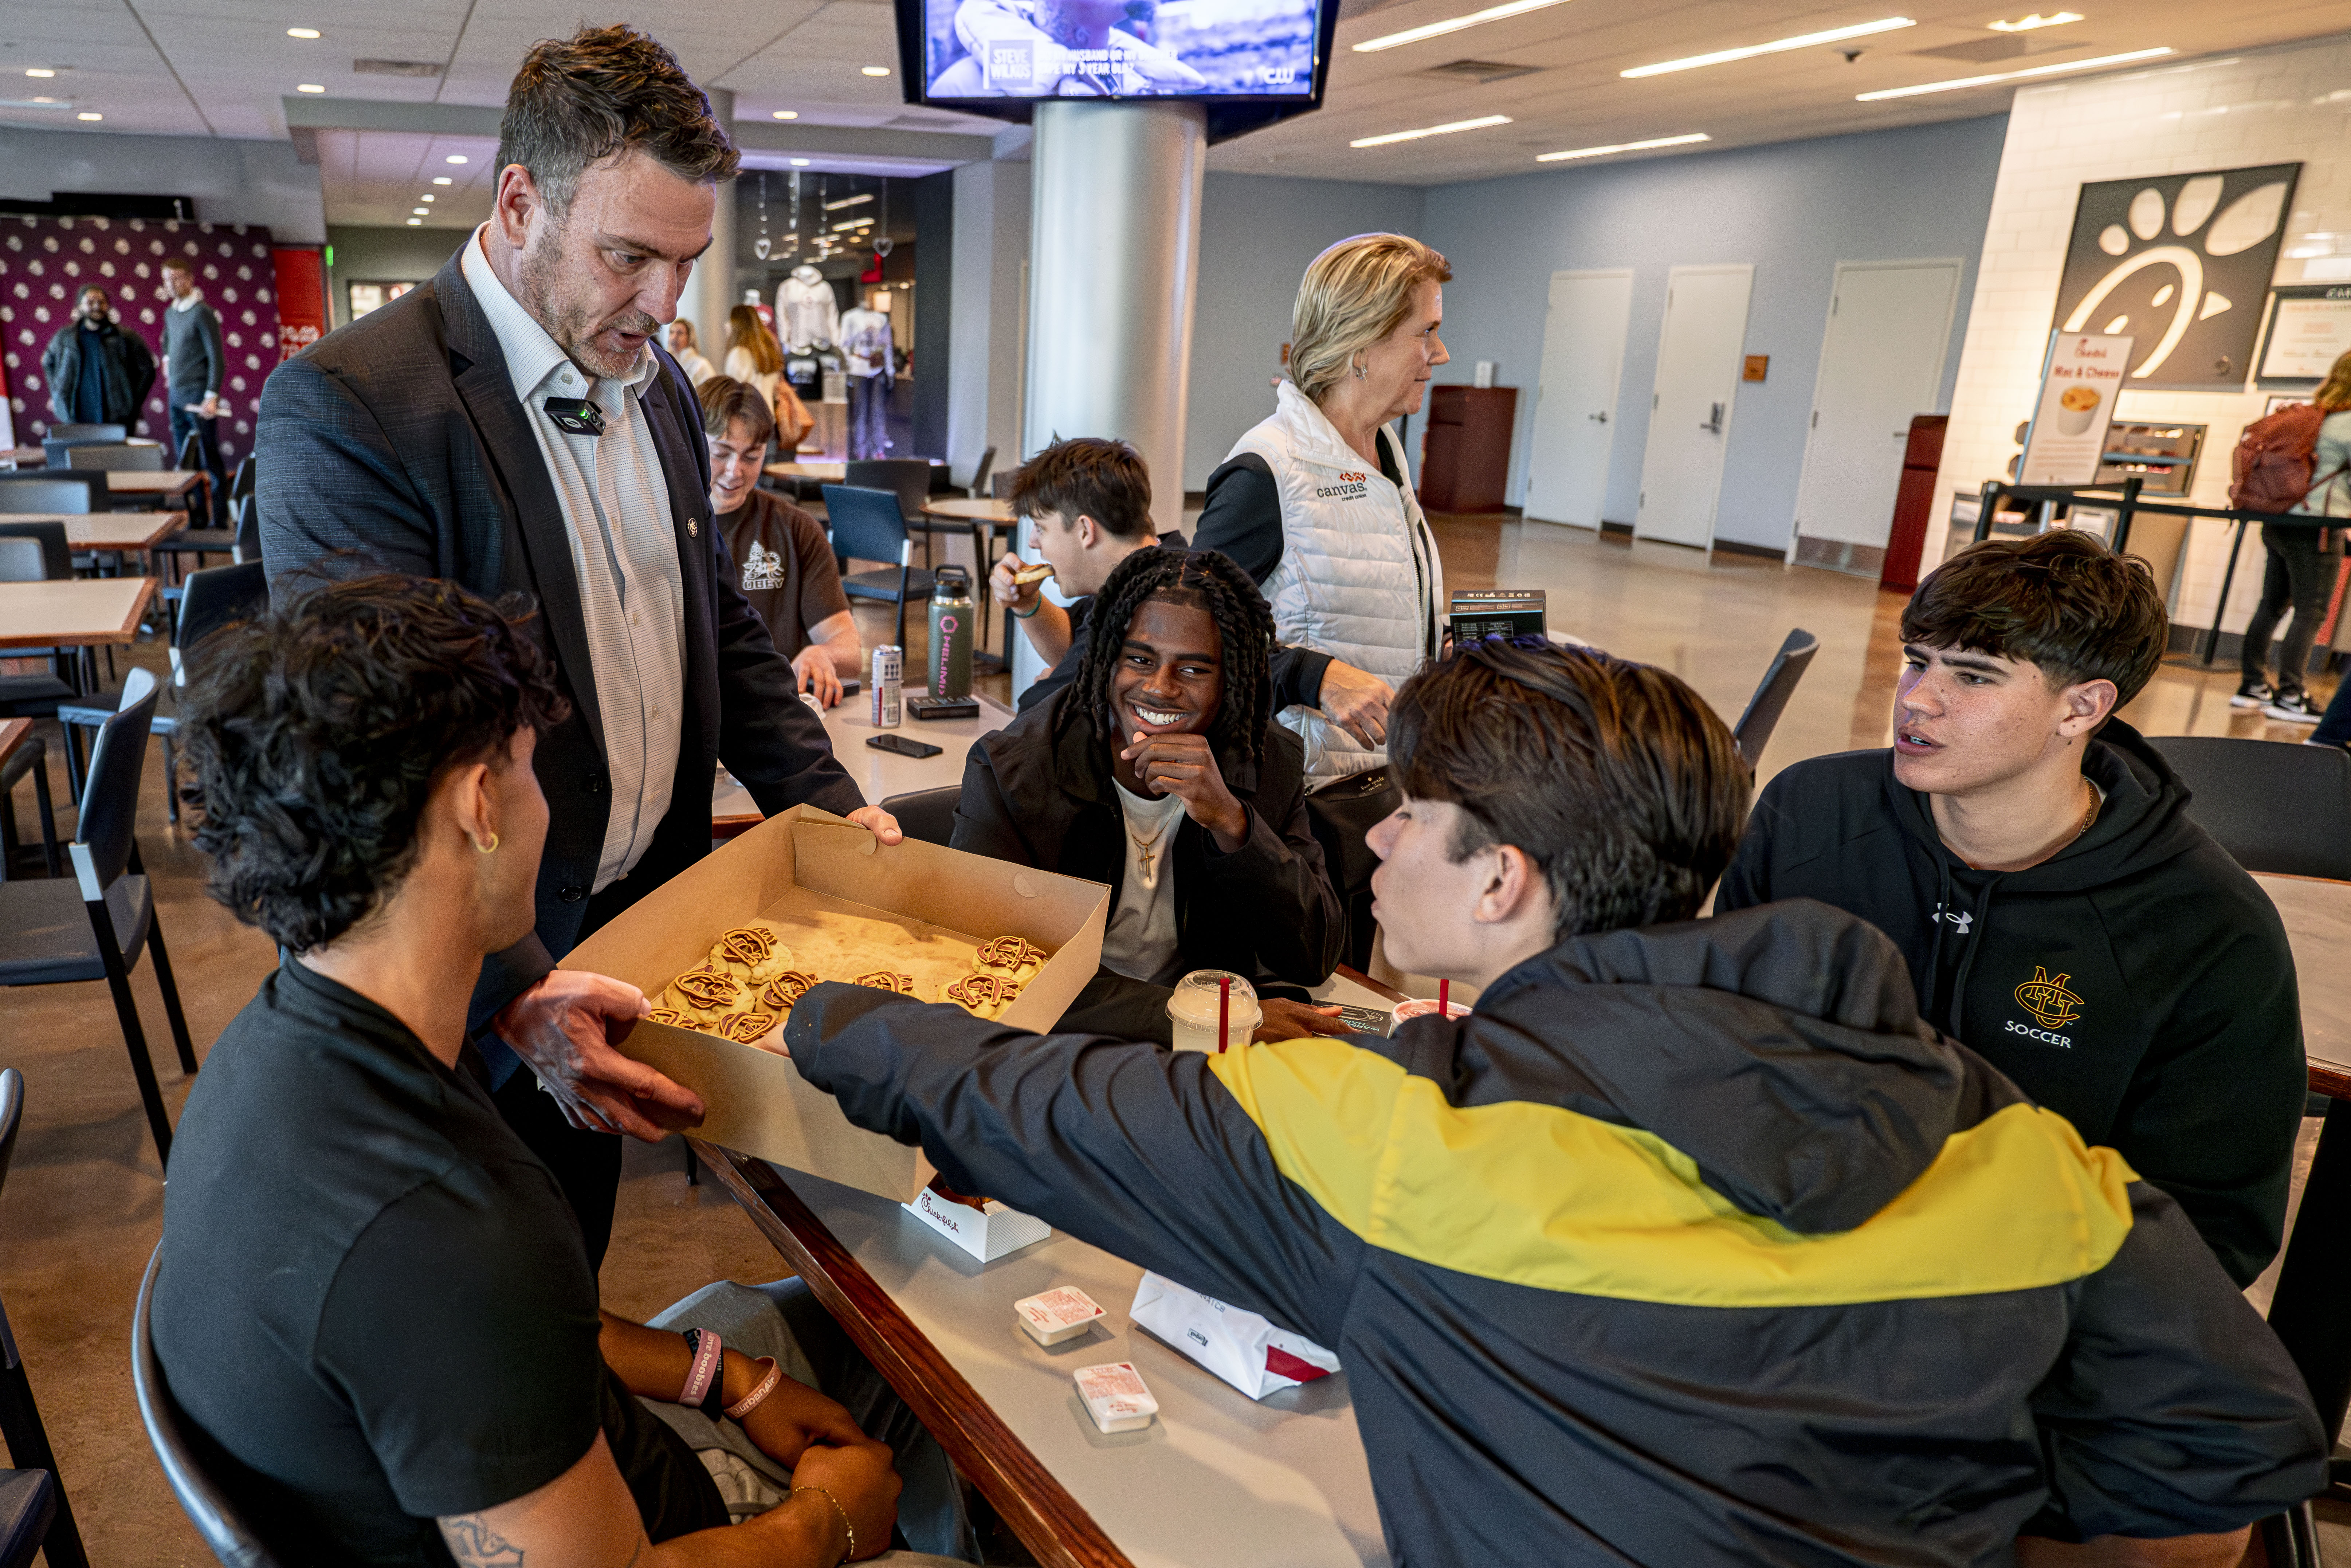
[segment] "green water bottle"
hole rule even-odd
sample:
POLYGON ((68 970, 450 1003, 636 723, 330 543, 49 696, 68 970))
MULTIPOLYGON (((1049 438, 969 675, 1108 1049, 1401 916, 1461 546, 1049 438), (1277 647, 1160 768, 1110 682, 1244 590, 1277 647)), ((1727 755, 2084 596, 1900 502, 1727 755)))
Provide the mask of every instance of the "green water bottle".
POLYGON ((958 565, 942 565, 936 569, 929 607, 931 689, 933 696, 960 698, 968 696, 972 691, 975 609, 969 573, 958 565))

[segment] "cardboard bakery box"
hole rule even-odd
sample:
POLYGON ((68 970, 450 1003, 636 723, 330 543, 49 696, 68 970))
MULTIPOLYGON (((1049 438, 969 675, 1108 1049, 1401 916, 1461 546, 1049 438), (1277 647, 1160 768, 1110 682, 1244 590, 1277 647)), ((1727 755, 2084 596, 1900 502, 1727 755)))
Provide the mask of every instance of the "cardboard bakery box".
MULTIPOLYGON (((1104 886, 911 840, 884 848, 864 829, 805 805, 767 820, 643 899, 570 953, 563 967, 611 975, 657 996, 677 974, 701 964, 724 931, 755 917, 780 925, 799 967, 831 980, 855 971, 841 944, 872 938, 864 967, 914 972, 921 995, 936 997, 935 977, 960 967, 950 949, 926 951, 938 936, 976 943, 1012 934, 1053 951, 1000 1018, 1007 1025, 1049 1030, 1097 970, 1111 890, 1104 886)), ((640 1020, 620 1050, 697 1092, 708 1110, 695 1137, 902 1203, 914 1201, 934 1173, 920 1150, 851 1125, 831 1096, 807 1084, 788 1057, 705 1034, 640 1020)))

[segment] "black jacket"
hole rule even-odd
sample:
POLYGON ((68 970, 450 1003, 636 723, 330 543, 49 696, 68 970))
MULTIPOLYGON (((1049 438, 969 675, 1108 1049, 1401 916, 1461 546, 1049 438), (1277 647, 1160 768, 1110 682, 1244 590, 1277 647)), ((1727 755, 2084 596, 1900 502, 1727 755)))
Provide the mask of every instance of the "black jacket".
POLYGON ((1927 796, 1896 783, 1886 750, 1813 758, 1782 770, 1763 791, 1716 902, 1719 913, 1792 897, 1815 898, 1862 916, 1890 936, 1907 958, 1928 1021, 1984 1055, 2037 1102, 2071 1120, 2087 1141, 2115 1147, 2137 1173, 2177 1198, 2233 1279, 2249 1284, 2279 1249, 2306 1076, 2294 965, 2280 919, 2265 894, 2189 816, 2189 793, 2129 726, 2111 720, 2086 749, 2084 772, 2106 793, 2097 821, 2077 841, 2038 867, 2009 873, 1971 871, 1938 840, 1927 796))
MULTIPOLYGON (((1179 820, 1170 857, 1179 951, 1187 968, 1222 968, 1310 987, 1325 980, 1339 961, 1344 925, 1304 808, 1302 746, 1294 734, 1269 722, 1257 763, 1220 749, 1216 759, 1227 786, 1249 814, 1249 841, 1229 855, 1188 815, 1179 820)), ((1065 688, 1005 728, 982 737, 970 751, 951 841, 952 848, 1110 885, 1113 913, 1121 894, 1126 849, 1125 830, 1104 742, 1083 722, 1071 722, 1056 737, 1056 716, 1072 697, 1065 688)), ((1144 1037, 1165 1038, 1166 988, 1115 977, 1107 989, 1127 999, 1132 1011, 1097 1011, 1107 997, 1089 996, 1083 1017, 1097 1029, 1119 1023, 1144 1037)))
POLYGON ((2057 1537, 2222 1532, 2292 1505, 2325 1484, 2326 1444, 2295 1368, 2168 1199, 1920 1021, 1900 956, 1879 934, 1844 914, 1802 901, 1702 921, 1568 940, 1498 978, 1466 1019, 1416 1019, 1395 1039, 1301 1040, 1209 1056, 1070 1033, 1038 1036, 865 988, 822 985, 791 1011, 786 1039, 798 1068, 860 1125, 925 1147, 945 1178, 1332 1347, 1344 1366, 1391 1554, 1408 1568, 1650 1564, 1686 1568, 2006 1564, 2020 1530, 2057 1537))
MULTIPOLYGON (((269 375, 263 391, 256 445, 262 553, 278 594, 330 578, 389 571, 448 578, 489 599, 520 590, 538 603, 528 628, 553 659, 574 715, 540 740, 534 763, 551 816, 538 882, 538 928, 528 939, 486 961, 469 1016, 475 1029, 544 975, 575 944, 601 853, 610 807, 603 731, 580 591, 559 500, 489 325, 462 276, 460 251, 433 280, 326 338, 269 375)), ((671 807, 639 863, 617 887, 641 897, 708 852, 715 766, 720 758, 769 814, 802 801, 843 814, 866 803, 834 757, 820 720, 797 698, 795 674, 740 593, 710 510, 708 453, 691 386, 673 359, 655 347, 661 367, 641 399, 661 459, 683 571, 684 703, 671 807)))
POLYGON ((70 320, 52 338, 42 357, 42 370, 48 382, 52 413, 57 423, 75 423, 74 402, 84 352, 94 344, 102 357, 102 422, 134 426, 157 374, 153 356, 143 338, 110 321, 96 332, 86 332, 78 319, 70 320))

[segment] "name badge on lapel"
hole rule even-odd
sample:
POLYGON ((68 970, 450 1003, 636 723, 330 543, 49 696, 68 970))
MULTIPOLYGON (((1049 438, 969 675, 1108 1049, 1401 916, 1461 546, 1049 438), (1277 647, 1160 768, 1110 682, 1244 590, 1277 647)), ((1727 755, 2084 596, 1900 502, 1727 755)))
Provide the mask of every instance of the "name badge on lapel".
POLYGON ((605 430, 604 419, 600 408, 590 400, 550 397, 543 402, 543 409, 560 429, 569 434, 601 435, 605 430))

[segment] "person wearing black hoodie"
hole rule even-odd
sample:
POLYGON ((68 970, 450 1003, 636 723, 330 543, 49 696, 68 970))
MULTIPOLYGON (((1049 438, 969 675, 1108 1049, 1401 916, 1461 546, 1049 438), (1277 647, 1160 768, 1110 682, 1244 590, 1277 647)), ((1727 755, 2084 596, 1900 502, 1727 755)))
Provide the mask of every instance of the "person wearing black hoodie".
POLYGON ((1405 804, 1373 831, 1378 917, 1398 966, 1481 986, 1474 1013, 1405 1020, 1393 1037, 1302 1038, 1211 1056, 1061 1029, 1041 1036, 864 987, 819 985, 790 1012, 784 1040, 800 1072, 860 1126, 924 1146, 944 1178, 1330 1347, 1343 1365, 1391 1557, 1417 1568, 1524 1565, 1824 1568, 2075 1563, 2234 1565, 2251 1524, 2324 1488, 2327 1445, 2294 1366, 2168 1197, 1920 1019, 1900 953, 1861 919, 1808 900, 1691 920, 1738 839, 1750 778, 1725 726, 1674 675, 1586 651, 1486 644, 1462 650, 1399 690, 1389 747, 1405 804))
POLYGON ((1902 617, 1907 668, 1896 687, 1895 747, 1808 759, 1782 771, 1764 790, 1716 900, 1719 915, 1792 897, 1812 897, 1857 915, 1887 934, 1907 959, 1925 1019, 1984 1056, 2031 1096, 2178 1200, 2231 1277, 2248 1285, 2279 1249, 2306 1077, 2294 964, 2277 911, 2259 887, 2192 820, 2189 793, 2135 729, 2112 716, 2152 677, 2166 642, 2168 618, 2147 567, 2078 532, 1975 545, 1927 579, 1902 617))

